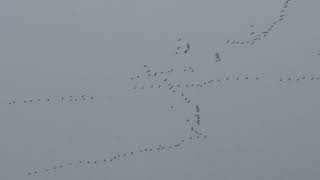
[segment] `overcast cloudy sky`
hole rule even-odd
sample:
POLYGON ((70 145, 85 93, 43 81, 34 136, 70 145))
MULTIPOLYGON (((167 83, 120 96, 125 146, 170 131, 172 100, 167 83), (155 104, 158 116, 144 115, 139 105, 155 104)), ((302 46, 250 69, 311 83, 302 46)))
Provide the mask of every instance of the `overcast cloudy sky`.
POLYGON ((0 0, 0 180, 24 179, 67 180, 137 179, 142 180, 192 180, 196 179, 207 180, 285 180, 311 180, 320 179, 320 117, 319 111, 320 105, 320 37, 319 12, 320 2, 316 0, 293 1, 276 0, 113 0, 0 0), (201 124, 196 123, 197 114, 196 105, 200 107, 201 124), (120 157, 109 161, 120 153, 120 157), (195 130, 202 133, 196 136, 195 130), (158 150, 159 145, 164 148, 158 150))

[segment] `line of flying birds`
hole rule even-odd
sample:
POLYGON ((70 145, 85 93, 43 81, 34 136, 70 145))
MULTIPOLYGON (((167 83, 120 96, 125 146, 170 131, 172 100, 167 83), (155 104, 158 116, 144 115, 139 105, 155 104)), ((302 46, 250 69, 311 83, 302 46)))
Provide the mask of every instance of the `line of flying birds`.
MULTIPOLYGON (((169 90, 171 90, 175 93, 177 93, 177 90, 172 88, 179 88, 177 89, 186 88, 196 88, 211 87, 214 85, 219 85, 224 82, 228 82, 235 81, 233 82, 242 81, 258 81, 267 78, 261 74, 255 76, 243 75, 232 75, 221 77, 209 79, 201 82, 187 83, 180 83, 172 82, 165 85, 162 83, 168 82, 168 78, 173 74, 171 73, 178 72, 172 68, 170 68, 169 73, 158 73, 151 77, 154 79, 150 79, 142 84, 138 79, 146 76, 141 75, 137 76, 140 78, 134 78, 130 80, 136 80, 136 83, 132 85, 131 90, 138 91, 149 89, 159 89, 169 87, 169 90)), ((273 81, 278 82, 289 82, 316 81, 320 81, 320 75, 294 75, 286 77, 284 76, 277 79, 273 79, 273 81)), ((190 65, 189 68, 184 68, 183 72, 187 72, 187 70, 193 70, 190 72, 194 72, 194 67, 193 69, 190 65)), ((184 93, 180 93, 180 97, 184 97, 184 93)), ((151 71, 149 68, 147 71, 149 74, 151 71)), ((187 102, 191 102, 188 99, 187 102)))
POLYGON ((26 176, 30 176, 47 175, 54 173, 61 169, 70 168, 74 168, 98 166, 103 166, 108 167, 112 165, 114 161, 123 160, 129 160, 136 157, 138 155, 146 153, 153 153, 151 152, 159 153, 173 151, 177 151, 175 150, 182 151, 183 149, 183 145, 186 143, 195 143, 202 140, 207 138, 207 136, 206 135, 202 136, 200 135, 196 135, 198 136, 190 136, 184 139, 182 139, 176 143, 168 144, 161 144, 153 146, 141 148, 141 147, 136 150, 129 151, 124 153, 114 153, 114 155, 99 159, 100 160, 77 160, 65 162, 62 162, 47 168, 44 168, 30 171, 26 173, 26 176))
MULTIPOLYGON (((283 4, 278 17, 277 20, 273 21, 268 27, 266 30, 259 32, 253 31, 249 33, 249 38, 246 40, 228 40, 227 39, 226 44, 235 45, 253 45, 258 41, 262 40, 262 39, 267 37, 274 29, 274 28, 282 22, 283 22, 286 15, 286 13, 289 3, 293 0, 286 0, 283 4)), ((254 25, 250 25, 250 28, 254 28, 254 25)))
POLYGON ((18 104, 29 104, 50 103, 55 103, 72 102, 82 102, 90 100, 94 100, 94 98, 93 96, 89 96, 85 94, 83 94, 79 96, 71 96, 73 95, 67 96, 62 96, 58 98, 48 98, 50 97, 44 98, 30 98, 22 100, 12 100, 7 103, 11 105, 18 104))

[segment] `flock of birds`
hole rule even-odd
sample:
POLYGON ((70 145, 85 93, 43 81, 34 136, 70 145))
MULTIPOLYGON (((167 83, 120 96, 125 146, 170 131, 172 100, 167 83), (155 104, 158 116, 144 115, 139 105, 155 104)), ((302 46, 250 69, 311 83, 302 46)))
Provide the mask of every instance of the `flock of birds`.
POLYGON ((191 49, 191 44, 188 42, 184 42, 182 38, 178 38, 177 43, 178 41, 178 46, 177 46, 175 54, 177 55, 179 54, 183 54, 181 53, 187 54, 191 49))
MULTIPOLYGON (((244 40, 232 40, 228 39, 224 44, 236 46, 243 45, 252 45, 256 44, 256 42, 260 41, 267 37, 277 26, 285 20, 286 14, 288 8, 290 3, 293 0, 285 0, 282 5, 280 12, 277 19, 270 24, 265 30, 259 32, 255 31, 251 31, 248 35, 248 39, 244 40)), ((191 45, 189 42, 185 42, 182 38, 178 38, 178 45, 175 52, 176 55, 183 54, 187 54, 191 49, 191 45)), ((221 53, 215 51, 214 56, 215 62, 221 62, 221 53)), ((252 23, 250 26, 251 29, 255 28, 255 27, 252 23)), ((318 55, 320 54, 319 52, 318 55)))
MULTIPOLYGON (((197 143, 207 138, 208 136, 201 127, 201 123, 200 106, 192 101, 183 90, 190 88, 199 88, 208 87, 214 84, 220 84, 224 82, 237 81, 258 81, 266 78, 260 75, 258 76, 238 75, 228 76, 211 79, 200 82, 185 84, 175 82, 170 79, 170 75, 179 71, 177 69, 171 68, 165 71, 155 72, 147 65, 143 65, 143 72, 129 79, 134 82, 131 89, 135 90, 154 89, 163 89, 179 98, 193 110, 189 112, 189 116, 184 118, 184 120, 187 124, 187 134, 182 138, 174 139, 174 143, 153 145, 146 147, 141 147, 134 150, 118 153, 114 153, 114 155, 95 160, 77 160, 56 164, 50 167, 27 172, 26 176, 39 175, 47 175, 64 168, 75 168, 101 166, 107 167, 112 165, 113 162, 120 160, 129 160, 141 154, 148 153, 159 153, 180 150, 188 143, 197 143), (145 79, 149 79, 140 87, 134 84, 139 84, 141 80, 145 79)), ((301 75, 297 76, 286 76, 280 77, 277 81, 282 83, 289 82, 314 81, 320 81, 320 76, 310 75, 301 75)), ((181 72, 185 73, 189 72, 194 73, 195 69, 191 66, 185 66, 181 72)), ((75 102, 75 99, 80 99, 85 100, 94 98, 85 95, 81 95, 80 98, 73 97, 71 101, 75 102)), ((174 105, 169 105, 170 109, 174 109, 174 105)), ((69 96, 70 99, 73 96, 69 96)))
MULTIPOLYGON (((191 66, 182 69, 184 71, 179 71, 176 69, 171 68, 167 71, 153 72, 149 69, 145 72, 147 73, 145 76, 139 75, 130 78, 134 83, 130 89, 135 92, 148 89, 158 89, 165 88, 169 87, 169 90, 173 93, 178 94, 182 97, 185 97, 185 94, 182 92, 178 93, 177 89, 196 88, 215 87, 215 85, 219 86, 227 82, 251 81, 259 81, 267 78, 264 73, 252 76, 246 75, 229 75, 222 77, 213 78, 205 80, 198 82, 189 83, 185 83, 169 82, 169 77, 175 73, 181 72, 186 73, 190 72, 194 73, 195 69, 191 66), (147 82, 142 82, 142 78, 148 78, 147 82), (166 82, 166 85, 162 84, 166 82)), ((291 76, 283 76, 272 80, 275 82, 288 82, 292 82, 315 81, 320 81, 320 75, 293 75, 291 76)), ((191 103, 186 97, 187 103, 191 103)))
POLYGON ((198 140, 208 138, 205 136, 195 136, 197 137, 190 136, 190 137, 182 139, 179 141, 175 143, 169 144, 160 144, 152 146, 140 148, 138 149, 122 153, 113 153, 115 154, 104 158, 103 158, 96 160, 78 160, 67 162, 62 162, 54 165, 48 168, 40 169, 27 172, 26 176, 47 175, 51 174, 61 169, 71 168, 92 167, 103 166, 108 167, 112 165, 115 161, 124 160, 128 160, 133 158, 139 155, 147 153, 158 153, 172 151, 177 150, 181 150, 183 145, 186 143, 192 143, 198 140))
POLYGON ((45 104, 52 103, 62 103, 66 102, 70 103, 71 102, 75 103, 79 102, 83 102, 87 101, 94 100, 94 98, 93 96, 89 96, 85 94, 83 94, 79 96, 71 96, 73 95, 68 96, 64 96, 57 98, 48 98, 50 97, 44 98, 30 98, 22 100, 12 100, 7 103, 10 105, 16 105, 21 104, 28 105, 32 104, 47 103, 45 104))
MULTIPOLYGON (((172 143, 152 145, 122 152, 115 153, 109 156, 94 160, 88 160, 80 159, 72 161, 59 163, 47 168, 38 169, 34 169, 26 173, 27 176, 46 175, 56 172, 60 169, 69 168, 73 168, 103 166, 107 167, 111 166, 113 162, 120 160, 129 160, 141 154, 150 153, 160 153, 179 150, 183 150, 184 146, 189 143, 198 143, 208 138, 208 136, 205 131, 201 126, 202 122, 201 115, 201 108, 195 101, 188 96, 185 90, 192 88, 196 88, 215 87, 215 85, 220 85, 226 82, 237 82, 246 81, 255 82, 269 78, 262 74, 252 76, 246 75, 229 75, 222 77, 218 77, 196 82, 188 83, 184 83, 173 81, 172 75, 176 73, 195 73, 196 71, 194 67, 190 66, 185 66, 180 69, 173 68, 163 71, 155 71, 148 65, 143 65, 143 71, 129 78, 131 85, 129 89, 136 93, 149 89, 156 90, 162 90, 172 95, 188 106, 190 110, 187 114, 187 116, 181 119, 187 130, 182 138, 173 139, 172 143)), ((227 40, 226 44, 237 45, 252 45, 266 37, 278 24, 284 20, 288 6, 292 0, 285 0, 278 19, 271 24, 268 29, 259 33, 254 31, 249 34, 250 39, 245 41, 227 40)), ((55 98, 36 98, 26 99, 21 101, 13 100, 9 102, 10 105, 17 104, 22 104, 58 102, 79 102, 91 100, 95 98, 84 94, 79 96, 70 96, 55 98)), ((316 81, 320 81, 320 75, 297 75, 295 76, 284 76, 271 80, 273 81, 282 84, 291 82, 316 81)), ((178 45, 175 52, 176 55, 189 53, 191 49, 191 44, 185 41, 181 38, 177 38, 178 45)), ((219 52, 214 53, 215 62, 221 62, 221 56, 219 52)), ((168 104, 170 110, 174 110, 176 108, 172 104, 168 104)), ((254 24, 249 27, 254 28, 254 24)))
MULTIPOLYGON (((183 102, 189 105, 192 110, 189 114, 182 122, 186 122, 187 134, 183 138, 179 138, 173 141, 175 143, 153 145, 148 147, 141 147, 135 150, 128 151, 123 153, 114 153, 114 155, 96 160, 78 160, 67 162, 60 163, 47 168, 40 169, 27 172, 26 176, 39 175, 46 175, 51 174, 63 168, 77 168, 91 166, 104 166, 109 167, 114 161, 121 160, 126 160, 131 159, 140 154, 147 153, 153 153, 158 152, 158 153, 171 151, 176 150, 183 150, 183 146, 187 143, 198 143, 202 140, 206 139, 207 136, 200 127, 201 121, 200 111, 200 107, 198 104, 194 104, 191 100, 183 91, 179 90, 174 86, 172 81, 165 76, 159 77, 162 83, 161 85, 166 91, 175 95, 179 98, 182 98, 183 102), (179 95, 182 94, 182 96, 179 95)), ((143 77, 150 77, 147 75, 154 75, 159 73, 151 71, 148 65, 144 65, 144 72, 140 75, 130 78, 130 80, 138 80, 143 77)), ((184 70, 194 71, 193 68, 189 67, 184 70)), ((169 69, 166 73, 171 73, 175 70, 169 69)), ((170 109, 174 109, 174 105, 169 105, 170 109)), ((158 74, 166 74, 161 72, 158 74)))
MULTIPOLYGON (((175 54, 178 55, 182 54, 186 54, 190 52, 191 48, 191 43, 189 42, 183 41, 182 37, 177 39, 178 45, 176 48, 175 54)), ((221 56, 219 52, 215 52, 214 55, 215 62, 221 62, 221 56)))
MULTIPOLYGON (((293 0, 285 0, 282 5, 279 16, 278 16, 277 20, 273 21, 268 27, 266 30, 259 32, 257 32, 253 31, 249 33, 249 38, 246 40, 228 40, 227 39, 226 44, 235 45, 253 45, 258 41, 262 40, 262 39, 267 37, 274 29, 278 25, 286 19, 284 19, 286 16, 286 12, 290 3, 293 0)), ((250 25, 250 28, 254 28, 254 25, 250 25)))

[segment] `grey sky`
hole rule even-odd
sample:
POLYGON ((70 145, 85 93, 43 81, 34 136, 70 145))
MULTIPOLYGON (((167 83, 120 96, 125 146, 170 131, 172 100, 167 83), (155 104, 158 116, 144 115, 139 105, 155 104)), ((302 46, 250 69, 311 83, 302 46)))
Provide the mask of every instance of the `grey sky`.
MULTIPOLYGON (((269 179, 312 180, 320 178, 319 107, 320 81, 310 79, 319 76, 320 26, 317 22, 320 17, 318 8, 320 4, 317 0, 298 1, 292 0, 285 12, 284 20, 278 23, 266 37, 252 45, 241 46, 226 44, 227 40, 247 41, 250 32, 263 32, 279 17, 284 0, 201 0, 59 0, 51 1, 29 0, 1 0, 0 5, 0 81, 1 85, 0 106, 0 179, 6 180, 17 179, 79 179, 139 179, 143 180, 184 179, 265 180, 269 179), (201 109, 201 131, 207 135, 207 139, 185 143, 183 147, 161 152, 148 152, 125 158, 107 165, 102 163, 103 158, 159 144, 169 145, 189 136, 187 117, 192 116, 192 106, 198 104, 201 109), (191 84, 224 77, 223 82, 201 88, 180 88, 191 101, 190 105, 164 88, 150 88, 152 79, 147 77, 138 79, 138 87, 144 86, 144 90, 132 90, 134 83, 128 78, 143 74, 145 63, 154 71, 161 72, 173 68, 175 73, 165 73, 172 82, 183 84, 191 84), (29 171, 42 171, 58 163, 65 165, 69 162, 75 163, 79 160, 90 160, 91 165, 75 165, 39 175, 26 176, 29 171), (188 41, 192 46, 188 53, 175 54, 177 46, 188 41), (86 100, 75 102, 61 102, 56 99, 71 96, 79 98, 86 93, 86 100), (220 52, 221 62, 215 62, 214 52, 220 52), (189 66, 194 67, 194 73, 182 72, 189 66), (281 83, 279 77, 293 78, 281 83), (27 99, 34 99, 32 103, 23 103, 27 99), (307 80, 295 81, 304 75, 307 80), (98 159, 97 166, 91 163, 98 159), (9 104, 13 99, 17 103, 9 104), (232 79, 225 81, 226 76, 232 79), (45 102, 48 97, 51 102, 45 102), (242 80, 235 80, 239 76, 242 80)), ((161 80, 154 82, 165 86, 161 80)))

